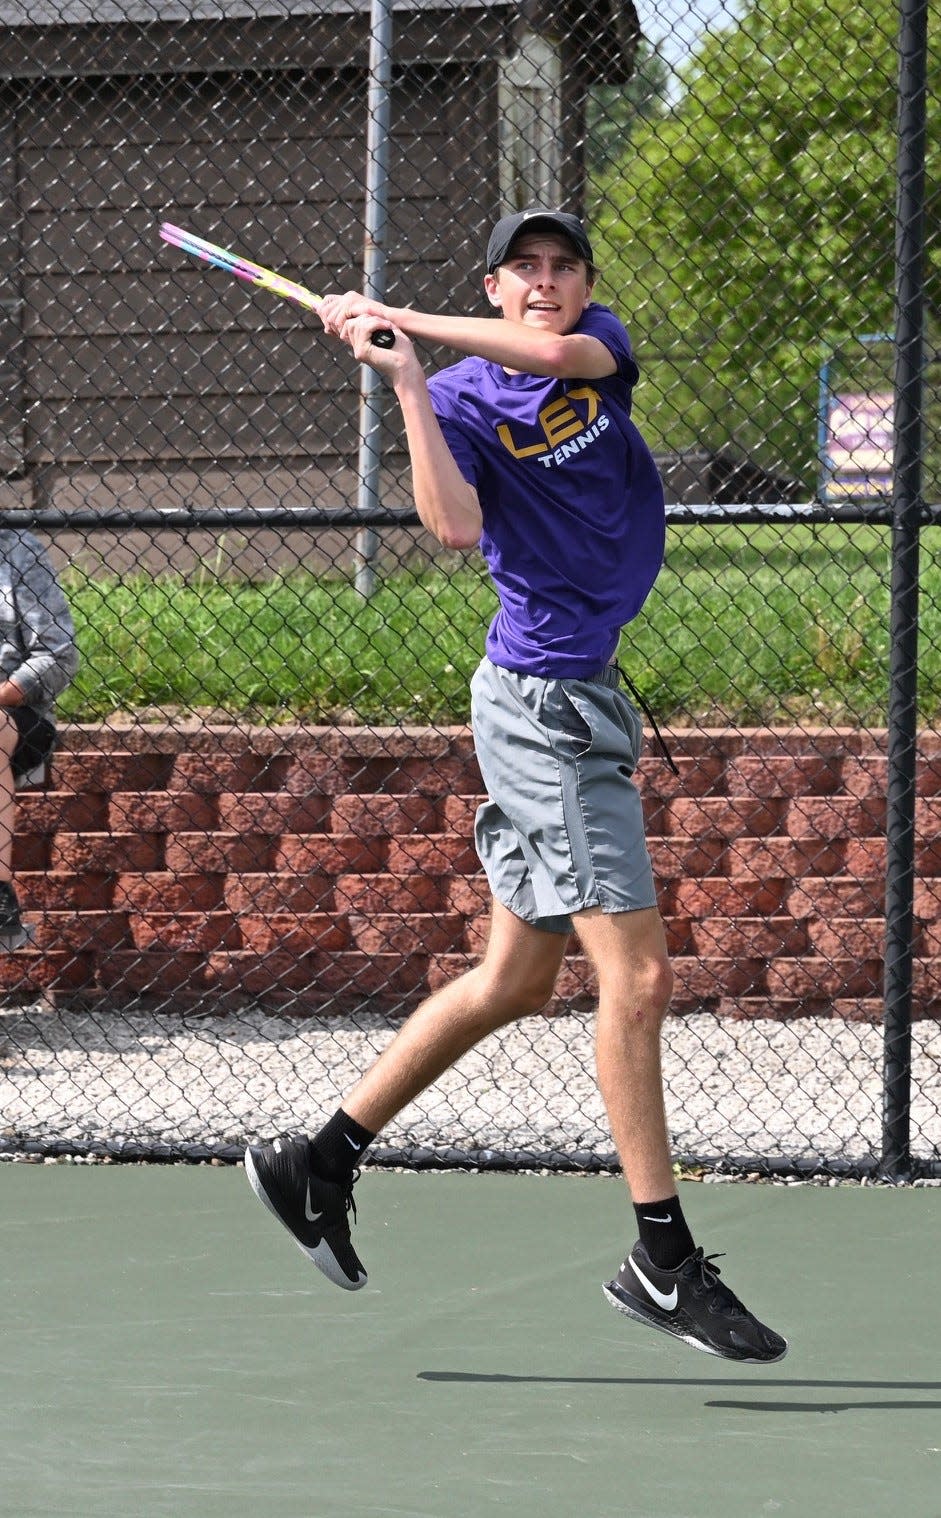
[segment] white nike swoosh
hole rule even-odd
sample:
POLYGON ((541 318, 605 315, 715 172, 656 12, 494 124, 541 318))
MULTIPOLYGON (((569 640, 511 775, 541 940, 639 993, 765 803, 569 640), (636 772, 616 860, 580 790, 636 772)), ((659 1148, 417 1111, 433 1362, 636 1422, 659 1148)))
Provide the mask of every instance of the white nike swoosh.
POLYGON ((308 1221, 312 1222, 316 1221, 322 1216, 322 1212, 313 1213, 311 1209, 310 1184, 308 1182, 305 1200, 305 1216, 308 1221))
POLYGON ((678 1289, 675 1284, 670 1294, 663 1293, 650 1282, 632 1258, 630 1264, 632 1270, 655 1303, 666 1311, 673 1311, 678 1306, 678 1289))
POLYGON ((345 1134, 344 1136, 349 1145, 358 1153, 362 1148, 362 1144, 357 1144, 349 1135, 345 1134))
POLYGON ((658 1223, 667 1224, 672 1221, 671 1217, 668 1215, 664 1217, 646 1215, 642 1215, 644 1220, 658 1223))

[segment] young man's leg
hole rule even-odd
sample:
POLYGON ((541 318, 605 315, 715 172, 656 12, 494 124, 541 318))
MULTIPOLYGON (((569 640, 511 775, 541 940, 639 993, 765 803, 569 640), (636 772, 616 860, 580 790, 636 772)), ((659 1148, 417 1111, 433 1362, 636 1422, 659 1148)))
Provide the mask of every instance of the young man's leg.
POLYGON ((28 945, 32 933, 22 922, 16 893, 12 883, 12 862, 15 815, 15 779, 13 769, 13 756, 19 741, 19 729, 11 710, 0 708, 0 954, 28 945))
POLYGON ((719 1280, 717 1271, 694 1246, 677 1197, 665 1114, 661 1059, 661 1028, 669 1003, 673 981, 661 919, 655 908, 607 915, 594 908, 574 917, 575 928, 595 967, 599 985, 596 1044, 599 1084, 637 1217, 640 1239, 605 1292, 611 1304, 635 1319, 645 1322, 708 1352, 742 1362, 763 1363, 780 1359, 787 1351, 786 1341, 759 1322, 719 1280))
POLYGON ((336 1284, 355 1290, 366 1283, 366 1274, 352 1247, 348 1222, 355 1165, 368 1144, 395 1115, 486 1035, 526 1014, 537 1012, 551 997, 568 936, 535 929, 494 900, 488 944, 481 964, 424 1000, 345 1099, 339 1111, 312 1141, 282 1138, 269 1145, 252 1145, 246 1152, 247 1177, 260 1199, 287 1227, 304 1253, 336 1284))

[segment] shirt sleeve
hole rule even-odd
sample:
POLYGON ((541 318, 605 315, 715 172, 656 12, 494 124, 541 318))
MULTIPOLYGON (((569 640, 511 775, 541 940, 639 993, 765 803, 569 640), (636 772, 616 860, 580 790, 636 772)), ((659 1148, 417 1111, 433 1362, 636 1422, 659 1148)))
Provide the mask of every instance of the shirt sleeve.
POLYGON ((639 370, 633 354, 630 338, 625 326, 610 308, 600 303, 592 302, 585 310, 575 329, 577 333, 594 337, 606 346, 617 364, 617 376, 632 388, 639 378, 639 370))
POLYGON ((427 382, 433 409, 446 442, 464 480, 477 491, 479 482, 479 460, 477 452, 467 434, 456 418, 457 402, 444 380, 445 370, 433 377, 427 382))

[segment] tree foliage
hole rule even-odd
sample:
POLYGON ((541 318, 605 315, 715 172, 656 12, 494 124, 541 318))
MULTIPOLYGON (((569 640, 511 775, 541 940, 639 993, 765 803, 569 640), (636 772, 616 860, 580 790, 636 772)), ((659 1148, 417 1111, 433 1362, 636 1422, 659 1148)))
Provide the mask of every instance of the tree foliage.
MULTIPOLYGON (((810 495, 815 485, 817 378, 821 357, 839 338, 892 328, 896 177, 896 5, 882 0, 757 0, 733 27, 706 36, 684 70, 681 95, 667 113, 640 118, 618 160, 594 179, 592 220, 608 297, 624 311, 641 355, 647 380, 638 393, 638 412, 656 446, 669 449, 736 444, 769 468, 800 480, 810 495)), ((941 255, 938 183, 928 174, 929 308, 941 310, 941 255)), ((929 164, 938 147, 937 99, 929 101, 929 164)), ((941 54, 935 39, 928 80, 941 78, 941 54)))

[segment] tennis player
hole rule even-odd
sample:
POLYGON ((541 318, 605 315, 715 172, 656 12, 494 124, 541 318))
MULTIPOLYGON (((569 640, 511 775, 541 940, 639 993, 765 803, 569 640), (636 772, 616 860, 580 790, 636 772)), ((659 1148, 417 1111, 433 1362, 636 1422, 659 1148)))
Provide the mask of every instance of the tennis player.
POLYGON ((500 601, 472 682, 472 720, 477 755, 488 798, 476 815, 476 843, 493 894, 489 938, 481 964, 426 999, 314 1138, 284 1138, 247 1148, 245 1169, 256 1193, 318 1267, 339 1286, 355 1291, 367 1280, 349 1235, 353 1185, 369 1143, 396 1114, 485 1035, 547 1005, 574 930, 598 974, 597 1077, 636 1214, 639 1239, 603 1291, 615 1309, 704 1351, 745 1363, 773 1362, 785 1355, 788 1344, 745 1308, 692 1237, 677 1195, 666 1123, 661 1066, 661 1027, 672 992, 672 976, 633 774, 642 744, 642 723, 614 661, 621 628, 639 613, 661 567, 665 535, 664 492, 651 454, 630 416, 637 371, 627 330, 610 308, 591 299, 597 272, 585 226, 569 213, 538 208, 499 219, 488 240, 484 288, 501 319, 439 315, 385 305, 355 293, 326 297, 318 311, 326 330, 387 378, 399 402, 410 455, 416 506, 422 522, 446 548, 482 550, 500 601), (443 344, 466 357, 427 380, 412 340, 443 344), (393 328, 395 346, 381 351, 370 339, 379 326, 393 328))

